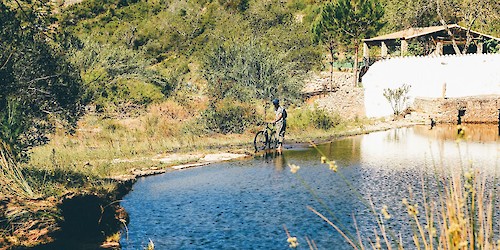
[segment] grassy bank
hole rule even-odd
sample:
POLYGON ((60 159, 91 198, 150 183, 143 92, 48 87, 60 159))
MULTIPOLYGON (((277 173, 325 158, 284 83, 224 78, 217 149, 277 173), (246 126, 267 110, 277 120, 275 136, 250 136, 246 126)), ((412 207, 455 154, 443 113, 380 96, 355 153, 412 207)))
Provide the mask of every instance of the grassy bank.
MULTIPOLYGON (((216 152, 253 153, 253 139, 255 132, 263 128, 258 123, 272 120, 274 115, 271 108, 265 109, 256 104, 254 124, 249 124, 242 133, 228 133, 214 132, 208 129, 203 114, 206 105, 201 101, 183 104, 173 101, 168 101, 163 103, 150 106, 146 109, 123 113, 89 113, 81 118, 74 133, 70 134, 62 128, 58 128, 50 137, 50 143, 32 149, 29 161, 12 165, 12 169, 20 170, 22 174, 21 186, 29 187, 30 193, 17 187, 4 193, 0 208, 0 245, 17 245, 26 246, 49 242, 55 239, 52 233, 60 231, 60 224, 65 218, 60 206, 71 198, 82 196, 98 201, 95 205, 103 207, 117 199, 121 184, 110 177, 121 175, 125 175, 137 170, 168 169, 172 166, 195 161, 202 155, 216 152), (173 155, 191 155, 164 164, 158 160, 173 155)), ((313 108, 301 107, 290 107, 288 113, 288 128, 285 142, 289 146, 304 142, 327 140, 339 135, 349 134, 375 122, 373 121, 345 121, 338 117, 313 108)), ((13 176, 2 176, 4 180, 13 176)), ((111 230, 107 236, 112 237, 111 230)))
MULTIPOLYGON (((86 116, 80 121, 79 127, 72 136, 61 130, 55 133, 48 144, 33 149, 31 158, 27 165, 42 170, 51 171, 58 170, 76 172, 86 175, 104 178, 129 173, 131 169, 138 169, 154 167, 170 167, 160 163, 157 159, 173 153, 201 153, 226 152, 253 153, 253 136, 262 126, 252 124, 241 134, 231 133, 227 134, 211 132, 204 128, 201 117, 193 114, 200 114, 199 110, 187 108, 174 103, 170 102, 150 107, 146 112, 133 116, 112 118, 108 116, 92 114, 86 116)), ((339 116, 331 116, 321 111, 313 111, 306 108, 292 108, 289 112, 288 127, 286 137, 286 141, 290 143, 321 139, 325 140, 338 134, 342 134, 350 130, 368 125, 374 121, 343 121, 339 116)), ((272 121, 272 110, 268 109, 266 118, 262 120, 272 121)), ((260 117, 264 117, 263 109, 257 111, 260 117)), ((180 164, 185 162, 174 162, 180 164)))

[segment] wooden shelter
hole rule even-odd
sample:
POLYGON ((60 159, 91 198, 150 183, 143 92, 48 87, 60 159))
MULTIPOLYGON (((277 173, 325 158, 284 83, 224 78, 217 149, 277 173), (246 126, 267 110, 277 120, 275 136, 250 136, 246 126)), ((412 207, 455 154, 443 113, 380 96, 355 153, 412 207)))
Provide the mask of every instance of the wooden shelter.
POLYGON ((380 57, 385 58, 389 56, 388 47, 393 46, 400 46, 400 50, 401 56, 407 55, 409 42, 413 41, 413 40, 422 42, 427 48, 425 54, 433 54, 437 55, 450 54, 454 53, 453 49, 448 45, 451 45, 453 39, 462 50, 469 36, 471 47, 466 51, 469 53, 483 53, 483 45, 485 41, 492 39, 500 42, 500 38, 498 38, 471 30, 468 29, 456 24, 452 24, 447 26, 435 26, 419 28, 412 28, 372 38, 363 40, 364 44, 363 51, 363 57, 369 59, 369 49, 373 46, 380 46, 381 50, 380 57), (452 36, 449 35, 451 31, 452 36))

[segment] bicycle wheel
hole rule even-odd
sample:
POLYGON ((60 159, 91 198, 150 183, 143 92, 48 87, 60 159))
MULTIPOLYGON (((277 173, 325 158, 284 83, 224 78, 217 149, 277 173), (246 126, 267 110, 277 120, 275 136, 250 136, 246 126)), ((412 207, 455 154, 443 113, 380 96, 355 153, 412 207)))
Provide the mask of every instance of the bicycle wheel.
POLYGON ((264 131, 260 131, 255 135, 254 142, 255 152, 257 152, 265 149, 267 145, 267 141, 268 139, 264 131))
POLYGON ((277 148, 278 140, 276 136, 276 132, 272 131, 274 132, 271 132, 271 134, 269 138, 269 149, 275 149, 277 148))

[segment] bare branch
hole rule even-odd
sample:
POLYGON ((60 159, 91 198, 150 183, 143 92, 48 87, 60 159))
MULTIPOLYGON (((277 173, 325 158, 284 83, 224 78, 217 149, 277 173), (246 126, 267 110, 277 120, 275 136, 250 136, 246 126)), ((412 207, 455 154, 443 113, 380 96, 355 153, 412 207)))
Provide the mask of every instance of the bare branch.
POLYGON ((449 28, 442 15, 440 9, 440 5, 439 0, 436 0, 436 4, 437 6, 436 11, 439 17, 441 23, 446 30, 452 41, 452 43, 454 50, 457 55, 461 55, 460 49, 459 49, 454 36, 450 29, 449 28))
POLYGON ((56 74, 58 75, 45 76, 45 77, 36 78, 26 83, 30 84, 38 81, 40 81, 50 79, 50 78, 54 78, 60 76, 60 74, 56 74))
POLYGON ((475 21, 478 17, 478 15, 475 15, 469 23, 467 28, 466 37, 466 42, 464 46, 463 52, 461 53, 466 54, 471 42, 472 42, 473 38, 470 31, 471 31, 471 27, 473 26, 475 21))
POLYGON ((13 53, 10 53, 9 57, 7 59, 4 64, 0 67, 0 69, 4 68, 10 60, 11 56, 12 58, 13 53))
POLYGON ((27 14, 22 6, 18 0, 15 0, 15 1, 23 14, 27 19, 31 19, 30 18, 27 14))
POLYGON ((31 87, 28 87, 28 90, 30 90, 42 93, 43 94, 50 95, 50 92, 49 92, 39 89, 31 87))

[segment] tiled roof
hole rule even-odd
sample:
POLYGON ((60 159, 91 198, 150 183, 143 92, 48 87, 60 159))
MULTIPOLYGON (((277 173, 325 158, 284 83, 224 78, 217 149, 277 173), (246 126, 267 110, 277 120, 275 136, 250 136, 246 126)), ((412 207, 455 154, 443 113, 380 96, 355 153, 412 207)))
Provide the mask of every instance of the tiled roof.
MULTIPOLYGON (((365 42, 370 42, 388 40, 393 40, 400 39, 405 40, 425 35, 437 32, 444 31, 446 27, 442 26, 429 26, 431 27, 415 28, 411 28, 384 35, 379 36, 372 38, 362 40, 365 42)), ((474 34, 483 36, 488 38, 493 39, 500 41, 500 38, 498 38, 471 30, 470 32, 474 34)), ((467 29, 459 25, 455 24, 450 24, 452 25, 448 25, 448 28, 458 28, 462 29, 466 31, 467 29)))

